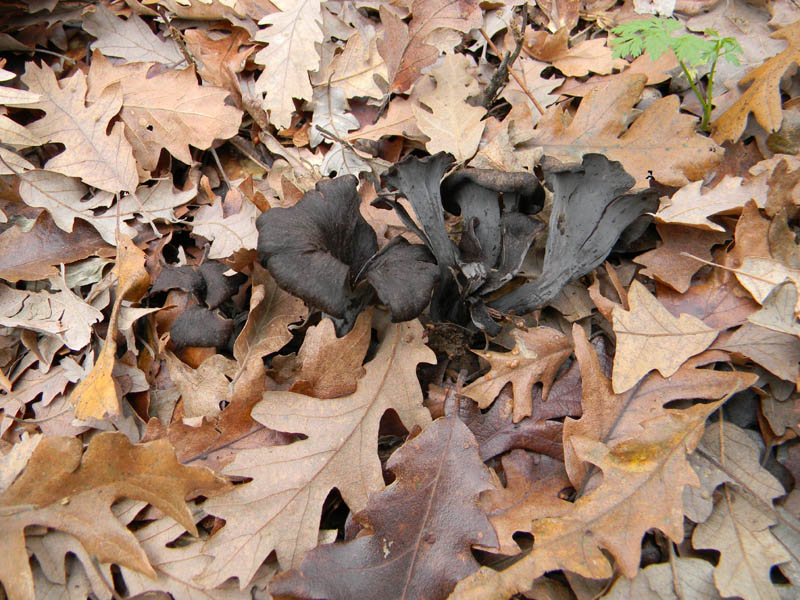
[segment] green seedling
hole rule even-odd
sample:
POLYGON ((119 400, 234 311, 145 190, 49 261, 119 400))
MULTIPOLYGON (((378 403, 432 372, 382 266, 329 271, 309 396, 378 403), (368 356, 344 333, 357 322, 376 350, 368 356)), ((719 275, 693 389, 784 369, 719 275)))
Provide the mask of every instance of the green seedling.
POLYGON ((704 36, 690 34, 674 37, 672 33, 681 28, 681 23, 674 19, 652 17, 622 24, 610 30, 616 37, 610 41, 614 58, 628 56, 637 57, 646 51, 654 62, 669 49, 673 51, 694 92, 703 106, 703 117, 699 128, 706 132, 710 131, 710 120, 712 108, 714 74, 720 57, 737 66, 742 49, 736 38, 721 37, 717 31, 709 29, 704 31, 704 36), (712 63, 708 76, 705 95, 700 91, 697 68, 712 63))

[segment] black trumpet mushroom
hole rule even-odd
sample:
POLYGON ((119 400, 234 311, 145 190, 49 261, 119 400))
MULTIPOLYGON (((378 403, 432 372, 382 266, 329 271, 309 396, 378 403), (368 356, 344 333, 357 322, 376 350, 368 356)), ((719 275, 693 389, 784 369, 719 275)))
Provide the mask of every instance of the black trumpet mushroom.
POLYGON ((393 321, 411 320, 419 315, 429 303, 432 291, 439 277, 439 270, 425 246, 411 244, 403 238, 395 238, 382 249, 378 250, 377 235, 360 214, 356 179, 352 174, 317 182, 316 189, 306 193, 296 205, 286 208, 273 208, 263 213, 257 220, 259 262, 272 273, 279 286, 332 317, 339 335, 349 332, 362 309, 373 301, 375 295, 389 308, 393 321))

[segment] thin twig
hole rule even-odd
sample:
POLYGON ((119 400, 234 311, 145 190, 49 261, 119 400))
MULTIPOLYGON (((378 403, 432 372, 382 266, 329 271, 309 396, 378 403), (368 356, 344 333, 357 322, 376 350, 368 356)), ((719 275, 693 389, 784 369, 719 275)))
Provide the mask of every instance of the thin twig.
POLYGON ((484 91, 481 105, 488 110, 498 94, 508 81, 508 73, 519 55, 524 41, 524 32, 527 26, 527 4, 523 8, 523 17, 522 26, 520 31, 515 30, 516 46, 513 52, 506 52, 506 53, 497 69, 494 73, 487 87, 484 91))

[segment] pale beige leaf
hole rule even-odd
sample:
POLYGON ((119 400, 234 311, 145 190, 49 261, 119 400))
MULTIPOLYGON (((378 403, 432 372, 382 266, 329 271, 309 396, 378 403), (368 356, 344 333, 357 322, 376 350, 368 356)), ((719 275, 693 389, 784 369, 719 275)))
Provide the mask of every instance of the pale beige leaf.
POLYGON ((95 53, 89 72, 89 100, 102 97, 118 86, 122 95, 121 117, 125 124, 125 135, 142 167, 149 171, 155 169, 162 147, 186 165, 192 164, 190 146, 202 149, 210 148, 215 139, 227 139, 237 135, 243 112, 225 102, 230 92, 222 88, 198 85, 194 69, 167 70, 148 77, 152 63, 135 63, 115 67, 101 55, 95 53))
MULTIPOLYGON (((800 270, 791 269, 772 259, 756 257, 746 257, 741 266, 736 272, 737 279, 751 294, 756 301, 763 305, 767 297, 775 287, 787 279, 791 280, 800 289, 800 270)), ((800 312, 800 298, 794 306, 794 313, 800 312)))
POLYGON ((242 203, 240 211, 236 214, 224 217, 222 202, 218 200, 213 204, 201 206, 195 214, 192 233, 212 241, 208 257, 212 259, 227 258, 239 249, 255 249, 257 244, 258 232, 255 225, 256 220, 260 213, 253 203, 245 199, 242 203))
POLYGON ((720 597, 714 586, 713 574, 714 566, 708 561, 698 558, 674 557, 673 564, 667 563, 652 564, 639 571, 632 580, 623 576, 619 577, 607 594, 602 597, 606 600, 675 600, 679 598, 698 600, 718 600, 720 597))
POLYGON ((773 566, 790 561, 792 557, 771 533, 770 527, 776 523, 773 515, 764 511, 762 504, 753 501, 735 486, 726 483, 709 519, 698 525, 692 536, 692 544, 699 549, 713 549, 720 552, 720 559, 714 571, 714 579, 717 588, 724 597, 735 596, 750 600, 779 600, 779 595, 770 578, 770 571, 773 566))
POLYGON ((435 361, 434 353, 424 345, 422 325, 414 321, 387 326, 375 357, 365 366, 366 374, 359 380, 357 390, 352 395, 326 401, 290 392, 267 392, 251 414, 255 419, 273 430, 300 433, 309 436, 288 445, 240 451, 225 472, 251 477, 253 481, 208 501, 204 506, 208 512, 226 520, 226 525, 209 540, 205 552, 215 557, 200 581, 207 585, 214 585, 234 576, 247 583, 264 559, 274 550, 283 568, 299 565, 307 551, 316 545, 323 502, 333 487, 337 488, 350 509, 355 512, 365 507, 368 495, 385 487, 377 451, 377 435, 381 417, 390 408, 396 411, 406 428, 430 423, 430 415, 422 404, 422 393, 416 377, 417 363, 435 361))
POLYGON ((763 309, 749 316, 748 321, 756 325, 786 334, 800 336, 800 323, 795 315, 798 299, 797 285, 790 280, 777 285, 763 301, 763 309))
MULTIPOLYGON (((23 148, 40 145, 41 141, 38 137, 33 135, 28 129, 4 115, 0 115, 0 138, 5 144, 19 148, 23 148)), ((4 165, 0 164, 0 168, 8 169, 4 165)))
POLYGON ((630 312, 618 305, 613 308, 613 327, 617 337, 617 347, 614 361, 612 378, 614 393, 621 393, 631 388, 648 372, 656 368, 663 377, 668 377, 675 373, 686 360, 708 348, 717 336, 718 332, 708 327, 700 319, 684 313, 676 319, 639 281, 635 280, 631 284, 628 297, 630 312))
POLYGON ((310 146, 314 148, 326 139, 319 127, 343 140, 349 132, 359 127, 358 119, 350 112, 343 90, 339 88, 325 85, 314 90, 313 98, 308 108, 313 112, 312 125, 309 135, 310 146))
POLYGON ((186 60, 172 38, 161 39, 154 34, 143 20, 134 12, 126 20, 118 17, 103 5, 98 3, 84 15, 82 23, 84 30, 98 39, 92 45, 92 49, 100 50, 104 55, 122 58, 129 62, 156 62, 174 66, 186 60))
POLYGON ((255 84, 256 93, 267 94, 262 107, 269 112, 271 123, 280 129, 291 125, 291 116, 295 110, 293 98, 311 100, 312 90, 308 72, 318 69, 320 58, 315 44, 322 43, 323 37, 321 26, 321 0, 277 0, 273 3, 282 11, 265 16, 258 24, 270 26, 259 31, 255 37, 256 41, 268 43, 267 47, 255 54, 255 62, 265 67, 255 84))
POLYGON ((540 75, 550 64, 530 58, 522 58, 515 64, 514 70, 524 85, 524 91, 515 78, 511 78, 499 96, 504 98, 513 106, 523 105, 527 106, 532 116, 537 120, 539 114, 538 110, 525 91, 533 95, 542 107, 548 107, 556 102, 560 95, 551 93, 564 82, 564 78, 554 77, 547 79, 540 75))
POLYGON ((20 155, 5 148, 0 147, 0 156, 3 160, 0 164, 0 175, 16 175, 35 168, 35 166, 20 155))
POLYGON ((766 200, 766 189, 758 184, 744 183, 741 177, 727 176, 712 189, 702 190, 702 181, 693 182, 678 190, 671 198, 665 197, 661 199, 660 206, 655 216, 656 220, 663 223, 681 224, 699 228, 723 232, 725 228, 709 219, 710 216, 719 214, 740 213, 747 201, 754 200, 760 208, 764 207, 766 200))
POLYGON ((424 138, 417 125, 413 110, 413 101, 399 97, 391 101, 385 114, 375 124, 367 124, 360 129, 346 136, 346 140, 352 142, 360 139, 369 140, 378 140, 385 136, 401 136, 409 138, 424 138))
POLYGON ((187 365, 170 352, 166 352, 166 361, 170 378, 180 391, 183 402, 183 413, 186 418, 201 417, 213 417, 218 415, 226 404, 230 403, 232 388, 230 380, 234 377, 237 367, 236 362, 219 354, 214 354, 205 360, 195 369, 187 365))
POLYGON ((32 435, 24 431, 19 441, 12 445, 7 453, 0 457, 0 493, 8 488, 22 471, 30 458, 36 447, 43 437, 41 433, 32 435))
POLYGON ((361 97, 381 98, 385 91, 377 84, 376 79, 383 82, 388 90, 388 71, 384 61, 377 51, 377 37, 373 36, 366 39, 360 32, 356 32, 348 39, 343 52, 335 57, 321 75, 314 78, 317 85, 327 85, 341 89, 346 98, 361 97))
POLYGON ((132 191, 137 187, 138 179, 132 150, 123 133, 124 126, 120 123, 115 123, 108 134, 109 121, 120 111, 122 103, 122 90, 114 85, 98 95, 90 105, 86 105, 87 84, 85 75, 79 70, 58 82, 51 68, 45 64, 40 67, 30 60, 21 79, 32 92, 40 94, 41 98, 38 102, 25 106, 45 111, 45 116, 27 126, 30 132, 44 143, 49 142, 62 143, 65 147, 64 151, 46 162, 45 169, 81 179, 87 184, 111 192, 132 191))
POLYGON ((469 105, 466 101, 468 97, 478 94, 480 89, 474 75, 469 71, 473 63, 467 56, 459 54, 453 54, 445 57, 441 64, 431 71, 437 83, 435 90, 420 97, 419 101, 429 108, 431 112, 418 105, 414 105, 413 109, 419 129, 431 139, 425 146, 431 154, 442 151, 452 153, 458 162, 464 162, 473 156, 477 150, 485 125, 481 120, 486 112, 482 107, 469 105))

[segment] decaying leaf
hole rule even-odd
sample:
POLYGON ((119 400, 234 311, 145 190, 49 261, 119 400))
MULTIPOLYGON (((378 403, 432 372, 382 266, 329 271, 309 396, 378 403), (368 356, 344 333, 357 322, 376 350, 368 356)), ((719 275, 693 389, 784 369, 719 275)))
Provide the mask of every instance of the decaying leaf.
POLYGON ((33 581, 25 548, 25 527, 41 525, 69 533, 102 562, 113 562, 152 576, 156 574, 133 534, 116 519, 111 511, 111 504, 121 498, 130 498, 152 503, 196 536, 197 531, 185 500, 191 493, 208 492, 221 488, 224 483, 208 469, 180 466, 166 441, 133 446, 123 433, 97 433, 82 456, 80 439, 59 437, 47 438, 38 445, 22 475, 0 497, 0 519, 5 533, 0 543, 6 558, 0 567, 0 578, 11 600, 21 600, 34 597, 33 581))
POLYGON ((205 505, 207 511, 226 520, 226 526, 209 540, 205 550, 215 559, 205 570, 202 581, 214 586, 235 575, 242 585, 250 580, 263 560, 274 550, 282 567, 299 566, 306 552, 316 545, 322 505, 330 490, 336 486, 350 509, 357 512, 366 506, 369 493, 381 490, 384 484, 376 448, 379 421, 387 409, 395 410, 406 427, 430 423, 430 416, 422 404, 422 396, 415 374, 416 364, 434 360, 434 354, 422 344, 422 326, 415 322, 388 326, 374 359, 365 366, 366 373, 359 381, 358 389, 351 395, 322 402, 314 398, 290 392, 266 392, 263 401, 253 409, 253 417, 271 429, 307 435, 306 439, 283 446, 240 451, 225 472, 254 478, 252 482, 209 500, 205 505))
POLYGON ((345 543, 322 546, 311 551, 299 567, 275 579, 269 589, 274 595, 300 598, 325 598, 346 600, 352 598, 446 598, 457 582, 477 570, 478 564, 471 555, 471 545, 494 547, 497 541, 495 533, 477 502, 481 492, 492 488, 487 470, 478 456, 476 441, 465 425, 453 416, 437 420, 392 455, 386 466, 397 476, 395 482, 385 490, 371 496, 367 505, 355 518, 372 533, 345 543))
POLYGON ((554 378, 561 365, 572 351, 568 338, 556 330, 544 327, 540 327, 526 331, 516 329, 510 332, 515 341, 515 346, 510 352, 504 353, 492 351, 474 352, 488 361, 491 366, 489 373, 479 378, 464 389, 463 393, 475 399, 481 408, 487 408, 495 399, 505 385, 511 381, 513 387, 514 399, 513 419, 515 423, 532 414, 531 396, 533 385, 538 382, 542 383, 542 401, 546 401, 554 378))
POLYGON ((630 312, 615 306, 613 313, 614 330, 617 336, 617 348, 612 379, 614 391, 620 393, 629 390, 649 371, 656 369, 666 378, 674 374, 688 358, 700 353, 711 345, 718 333, 693 316, 684 314, 677 318, 673 317, 642 284, 635 280, 631 284, 628 297, 630 312))

